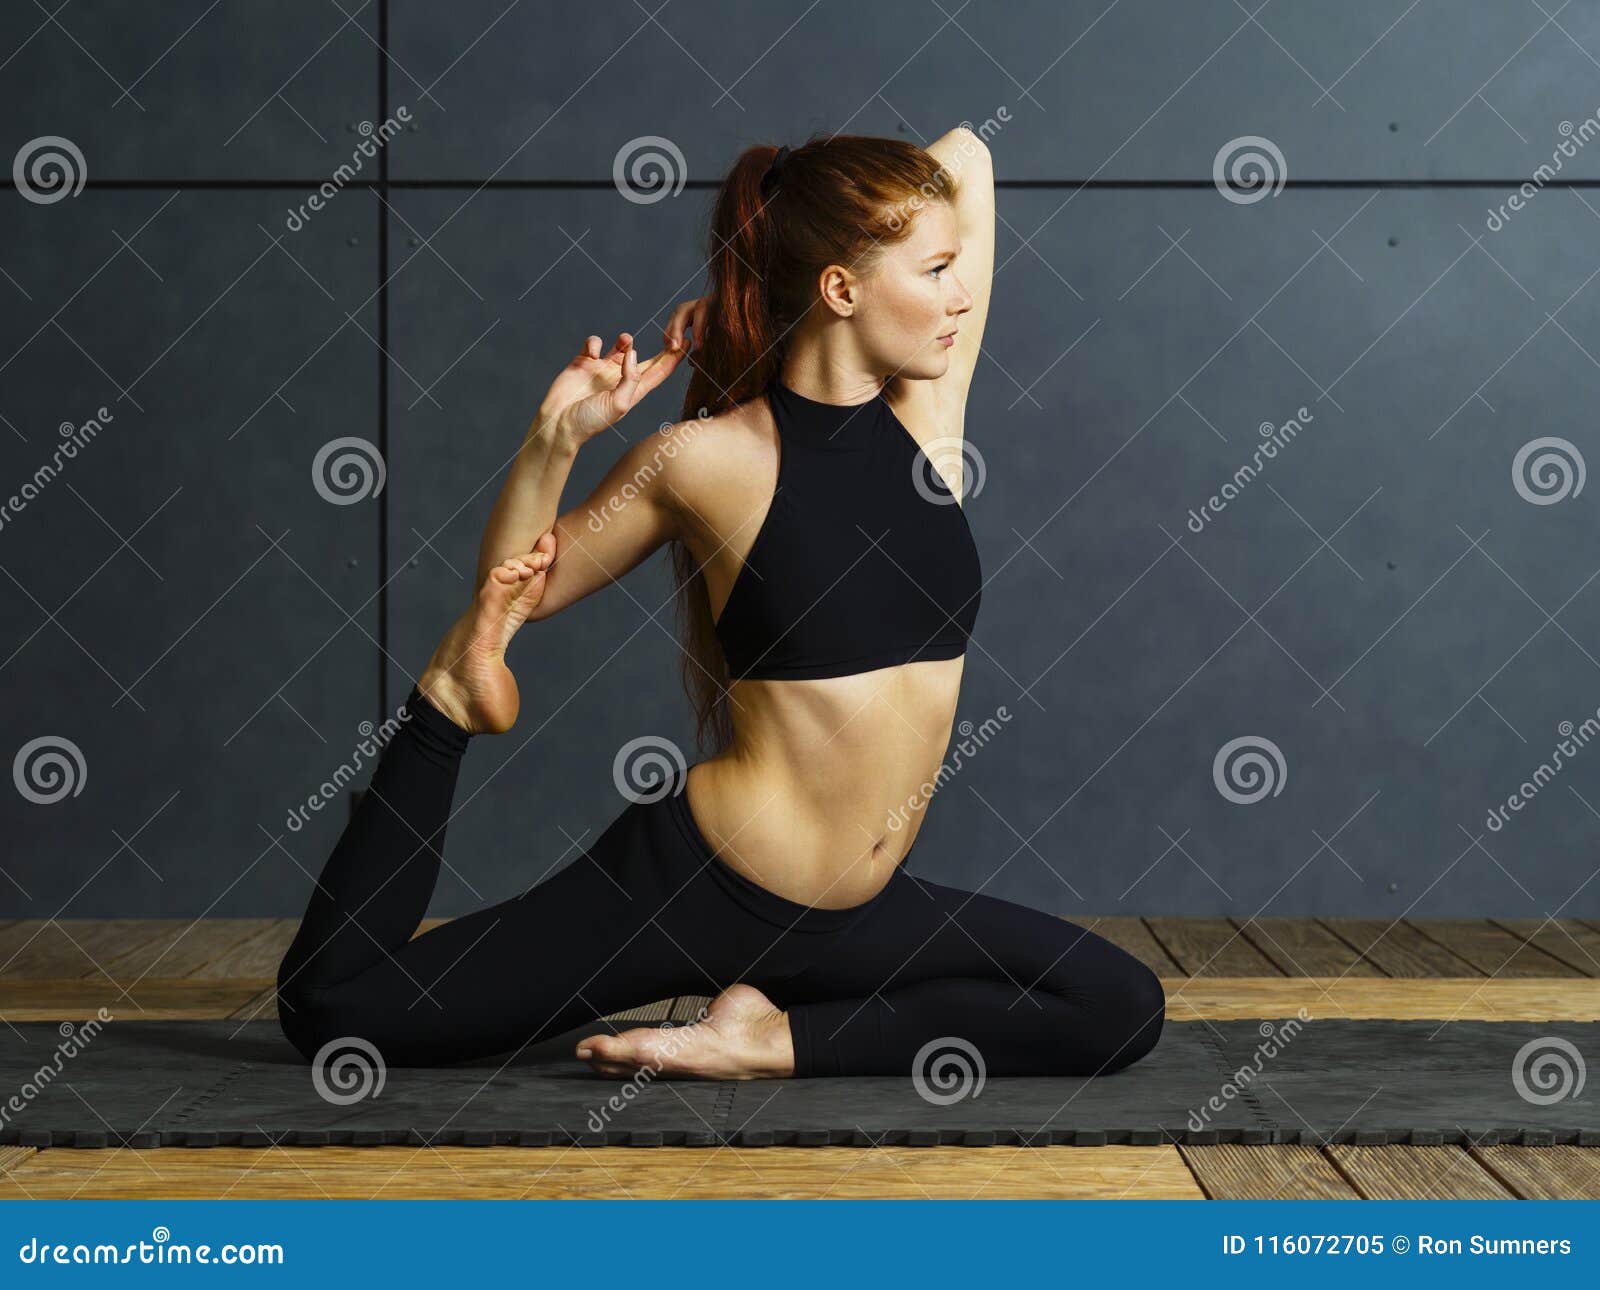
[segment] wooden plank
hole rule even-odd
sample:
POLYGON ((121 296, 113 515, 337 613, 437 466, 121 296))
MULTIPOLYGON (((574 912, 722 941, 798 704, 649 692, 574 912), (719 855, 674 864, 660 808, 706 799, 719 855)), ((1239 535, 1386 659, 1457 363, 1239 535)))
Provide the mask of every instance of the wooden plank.
POLYGON ((1431 939, 1404 921, 1383 919, 1327 918, 1319 921, 1331 931, 1359 951, 1365 960, 1377 966, 1383 973, 1395 978, 1440 977, 1460 978, 1482 974, 1473 965, 1431 939))
POLYGON ((235 978, 275 981, 279 963, 298 929, 298 920, 280 919, 269 921, 261 931, 222 954, 192 974, 197 979, 221 980, 235 978))
POLYGON ((70 919, 62 920, 26 920, 0 931, 0 978, 49 978, 58 979, 95 976, 105 980, 101 965, 161 935, 169 920, 130 919, 126 920, 70 919))
POLYGON ((1567 1145, 1542 1148, 1507 1145, 1488 1147, 1474 1146, 1468 1149, 1484 1167, 1517 1195, 1527 1199, 1600 1199, 1600 1150, 1567 1145))
POLYGON ((0 1197, 161 1198, 321 1198, 823 1198, 1134 1198, 1201 1199, 1203 1195, 1182 1158, 1172 1147, 916 1148, 490 1148, 334 1147, 249 1149, 55 1150, 40 1152, 0 1179, 0 1197))
POLYGON ((1416 1146, 1360 1146, 1333 1143, 1324 1149, 1364 1199, 1506 1199, 1513 1195, 1466 1150, 1459 1146, 1420 1147, 1416 1146))
POLYGON ((114 980, 126 983, 150 977, 183 978, 200 971, 233 949, 267 930, 275 920, 210 918, 197 920, 163 920, 163 930, 157 937, 102 963, 105 970, 114 980))
POLYGON ((1280 977, 1284 974, 1253 945, 1225 918, 1194 918, 1150 917, 1145 920, 1152 933, 1185 974, 1224 977, 1280 977))
MULTIPOLYGON (((1462 1020, 1600 1020, 1600 980, 1485 979, 1298 978, 1204 978, 1164 979, 1168 1019, 1177 1022, 1294 1016, 1302 1006, 1314 1017, 1462 1020)), ((199 1019, 273 1020, 277 1017, 273 982, 254 979, 209 980, 192 977, 178 980, 148 978, 129 992, 140 1005, 162 1015, 199 1019)), ((143 1016, 108 983, 89 980, 0 982, 0 1015, 16 1020, 72 1020, 92 1015, 102 1002, 116 1016, 143 1016)), ((687 995, 672 1002, 670 1015, 664 1016, 667 1000, 647 1007, 651 1015, 628 1020, 631 1025, 669 1020, 678 1025, 690 1023, 709 1000, 687 995)))
POLYGON ((670 998, 607 1016, 600 1019, 618 1026, 635 1026, 662 1022, 670 1020, 675 998, 670 998))
POLYGON ((1600 981, 1585 979, 1468 979, 1314 978, 1232 979, 1203 977, 1165 982, 1168 1018, 1173 1021, 1294 1017, 1302 1005, 1314 1017, 1462 1020, 1600 1020, 1600 981))
POLYGON ((675 1001, 670 1019, 676 1024, 685 1024, 694 1022, 700 1014, 711 1002, 710 997, 690 996, 680 996, 675 1001))
POLYGON ((124 996, 113 983, 93 980, 0 980, 0 1017, 12 1022, 78 1020, 96 1016, 102 1006, 116 1020, 214 1019, 228 1016, 257 993, 259 988, 249 983, 167 981, 151 979, 140 983, 124 996))
POLYGON ((1209 1199, 1358 1199, 1356 1191, 1318 1148, 1303 1144, 1248 1146, 1235 1144, 1220 1144, 1213 1146, 1178 1146, 1209 1199))
POLYGON ((1490 976, 1501 977, 1579 977, 1582 973, 1486 920, 1429 919, 1408 921, 1419 930, 1490 976))
POLYGON ((0 1146, 0 1175, 3 1175, 26 1160, 34 1154, 35 1148, 15 1146, 0 1146))
POLYGON ((1283 974, 1294 976, 1379 976, 1385 975, 1329 930, 1312 919, 1300 918, 1229 919, 1283 974))
POLYGON ((1576 920, 1566 919, 1496 919, 1489 920, 1522 940, 1529 941, 1539 949, 1573 968, 1583 976, 1600 977, 1600 933, 1576 920))
POLYGON ((1111 916, 1067 915, 1066 920, 1092 931, 1133 955, 1160 976, 1180 976, 1185 974, 1183 969, 1163 948, 1140 918, 1111 916))

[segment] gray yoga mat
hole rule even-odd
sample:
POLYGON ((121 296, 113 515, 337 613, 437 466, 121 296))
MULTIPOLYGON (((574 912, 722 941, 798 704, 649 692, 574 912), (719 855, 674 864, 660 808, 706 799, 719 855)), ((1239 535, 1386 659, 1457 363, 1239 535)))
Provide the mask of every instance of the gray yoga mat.
MULTIPOLYGON (((983 1082, 889 1077, 713 1082, 643 1077, 628 1081, 598 1077, 569 1055, 579 1030, 505 1056, 440 1068, 393 1068, 359 1100, 332 1101, 318 1093, 310 1066, 287 1044, 273 1021, 112 1021, 56 1067, 62 1028, 56 1023, 19 1023, 0 1033, 0 1144, 55 1147, 333 1145, 1059 1145, 1218 1143, 1600 1144, 1600 1107, 1582 1075, 1587 1060, 1600 1058, 1600 1023, 1350 1020, 1304 1022, 1169 1022, 1155 1052, 1126 1070, 1097 1078, 987 1077, 983 1082), (1276 1056, 1261 1055, 1268 1025, 1280 1035, 1276 1056), (1513 1074, 1520 1055, 1526 1073, 1522 1095, 1513 1074)), ((324 1081, 334 1098, 349 1098, 359 1086, 324 1081)))

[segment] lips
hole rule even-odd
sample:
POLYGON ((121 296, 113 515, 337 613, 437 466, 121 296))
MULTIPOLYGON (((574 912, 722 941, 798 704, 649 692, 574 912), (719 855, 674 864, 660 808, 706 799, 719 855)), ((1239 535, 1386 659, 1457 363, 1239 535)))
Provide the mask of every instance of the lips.
POLYGON ((957 332, 953 331, 937 337, 937 341, 946 347, 951 347, 954 343, 957 332))

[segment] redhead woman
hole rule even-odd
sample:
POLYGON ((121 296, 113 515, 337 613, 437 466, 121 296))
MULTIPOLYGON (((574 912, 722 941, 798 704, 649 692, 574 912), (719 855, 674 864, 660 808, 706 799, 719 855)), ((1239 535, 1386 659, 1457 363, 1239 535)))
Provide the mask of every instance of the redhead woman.
POLYGON ((625 332, 608 354, 592 335, 550 386, 512 464, 481 541, 476 598, 441 641, 406 702, 405 719, 325 867, 277 979, 283 1031, 308 1058, 333 1038, 362 1037, 392 1065, 442 1064, 498 1053, 581 1027, 574 1055, 611 1077, 650 1070, 720 1079, 909 1073, 941 1045, 974 1051, 989 1075, 1097 1075, 1121 1070, 1152 1050, 1162 1029, 1165 998, 1154 972, 1103 937, 1045 911, 912 877, 903 867, 925 820, 924 784, 939 780, 983 585, 979 557, 959 496, 966 403, 988 311, 995 231, 991 158, 976 135, 958 128, 924 149, 900 140, 841 135, 793 148, 751 147, 733 164, 714 205, 707 297, 678 306, 662 353, 642 362, 625 332), (520 695, 504 654, 513 635, 612 583, 665 546, 678 574, 685 674, 706 755, 663 789, 629 805, 575 861, 525 894, 415 935, 438 876, 460 763, 473 742, 511 729, 520 695), (563 513, 560 503, 575 456, 688 359, 691 372, 681 419, 625 451, 590 496, 563 513), (676 994, 713 996, 708 1013, 687 1028, 587 1032, 599 1017, 676 994))

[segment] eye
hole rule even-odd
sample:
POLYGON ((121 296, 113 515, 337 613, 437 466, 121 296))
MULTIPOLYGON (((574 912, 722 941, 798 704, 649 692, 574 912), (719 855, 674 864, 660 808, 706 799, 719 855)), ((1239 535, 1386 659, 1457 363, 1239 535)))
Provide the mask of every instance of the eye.
POLYGON ((948 267, 948 262, 945 262, 930 268, 929 272, 935 276, 938 276, 942 271, 948 267))

